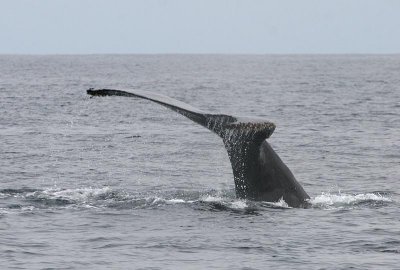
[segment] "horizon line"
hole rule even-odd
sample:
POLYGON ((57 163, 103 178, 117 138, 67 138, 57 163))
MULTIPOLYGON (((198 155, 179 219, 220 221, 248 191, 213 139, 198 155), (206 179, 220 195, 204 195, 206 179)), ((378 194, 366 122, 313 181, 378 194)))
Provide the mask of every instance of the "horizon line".
POLYGON ((221 53, 217 52, 203 53, 196 52, 190 53, 181 53, 177 52, 169 53, 162 52, 158 53, 129 53, 131 52, 123 53, 74 53, 12 53, 4 53, 0 52, 0 56, 85 56, 108 55, 146 55, 150 56, 165 55, 163 56, 184 55, 203 56, 210 55, 233 56, 283 56, 287 55, 296 56, 311 56, 315 55, 316 56, 320 55, 331 56, 360 55, 400 55, 400 52, 338 52, 330 53, 326 52, 322 53, 321 52, 309 53, 221 53))

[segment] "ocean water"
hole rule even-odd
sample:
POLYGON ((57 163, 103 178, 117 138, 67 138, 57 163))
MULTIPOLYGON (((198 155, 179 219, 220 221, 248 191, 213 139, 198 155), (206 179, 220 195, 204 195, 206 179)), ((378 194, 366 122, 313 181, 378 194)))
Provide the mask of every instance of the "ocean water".
POLYGON ((98 55, 76 56, 22 56, 0 55, 0 269, 400 269, 400 55, 253 55, 98 55), (274 203, 239 200, 235 198, 233 178, 227 154, 220 138, 178 114, 148 101, 118 97, 90 98, 85 93, 89 87, 144 90, 168 95, 206 111, 237 115, 262 117, 275 123, 277 127, 269 141, 311 197, 309 209, 289 208, 283 200, 274 203))

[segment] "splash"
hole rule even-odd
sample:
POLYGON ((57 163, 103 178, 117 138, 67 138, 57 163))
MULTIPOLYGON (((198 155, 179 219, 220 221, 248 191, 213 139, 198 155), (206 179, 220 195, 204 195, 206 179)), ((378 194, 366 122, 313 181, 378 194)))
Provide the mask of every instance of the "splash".
POLYGON ((290 208, 286 202, 285 200, 284 202, 283 196, 278 202, 272 203, 271 204, 276 207, 285 208, 290 208))
POLYGON ((239 199, 235 199, 229 198, 220 193, 216 193, 218 194, 207 194, 200 197, 199 200, 193 202, 205 203, 211 205, 209 206, 214 206, 218 207, 219 206, 220 208, 228 210, 228 209, 235 210, 245 210, 250 207, 248 201, 239 199))
POLYGON ((391 198, 383 195, 379 193, 369 193, 353 194, 339 193, 335 194, 329 193, 323 193, 309 200, 313 207, 321 208, 332 209, 350 208, 354 206, 366 204, 369 205, 374 205, 393 202, 391 198))
POLYGON ((58 189, 60 188, 53 189, 53 188, 41 191, 37 191, 27 195, 38 198, 51 199, 60 199, 69 201, 77 203, 84 203, 88 202, 102 198, 106 198, 112 196, 113 192, 111 188, 107 187, 99 188, 95 188, 87 187, 89 188, 67 189, 58 189))
POLYGON ((8 189, 0 190, 0 199, 2 199, 2 204, 6 206, 5 209, 15 209, 31 211, 36 209, 61 208, 81 207, 88 208, 97 206, 99 202, 103 202, 115 200, 116 196, 120 199, 124 197, 124 193, 117 193, 108 187, 96 188, 87 187, 87 188, 68 189, 54 188, 50 188, 42 190, 24 188, 20 189, 8 189))
MULTIPOLYGON (((41 190, 25 188, 23 189, 8 189, 0 190, 0 213, 28 211, 33 211, 39 209, 83 209, 87 208, 110 209, 125 209, 129 210, 150 209, 166 207, 188 207, 196 210, 227 211, 246 213, 250 211, 257 212, 267 211, 269 209, 291 209, 282 197, 278 202, 260 202, 244 200, 235 198, 233 193, 220 191, 188 192, 168 192, 168 191, 156 193, 130 193, 120 190, 115 190, 109 187, 102 187, 98 188, 88 187, 71 189, 51 188, 41 190)), ((311 208, 328 210, 335 209, 351 209, 357 207, 370 207, 383 206, 394 201, 389 196, 378 193, 349 194, 338 192, 340 193, 323 193, 309 200, 311 208)))

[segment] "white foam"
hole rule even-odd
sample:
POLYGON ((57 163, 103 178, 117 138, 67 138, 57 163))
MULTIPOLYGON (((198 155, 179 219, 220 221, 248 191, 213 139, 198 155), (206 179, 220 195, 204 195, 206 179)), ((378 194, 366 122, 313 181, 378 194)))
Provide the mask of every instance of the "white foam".
POLYGON ((261 204, 261 205, 269 207, 278 208, 293 208, 289 206, 283 198, 282 196, 279 201, 275 202, 271 202, 263 201, 261 204))
POLYGON ((186 203, 190 201, 186 201, 182 199, 169 199, 171 200, 167 200, 167 203, 177 204, 180 203, 186 203))
MULTIPOLYGON (((94 188, 90 187, 70 189, 53 188, 49 188, 42 191, 27 192, 24 196, 42 199, 57 200, 59 199, 68 201, 74 205, 89 207, 103 206, 108 204, 111 200, 111 203, 117 202, 122 204, 133 200, 140 204, 157 206, 159 205, 190 204, 198 202, 215 203, 221 204, 232 209, 245 209, 250 206, 248 201, 228 198, 221 194, 205 194, 194 200, 176 197, 174 198, 163 198, 163 196, 151 196, 138 198, 129 194, 117 192, 117 196, 115 196, 114 191, 109 187, 94 188)), ((327 209, 338 209, 351 207, 360 203, 367 202, 392 202, 392 198, 378 193, 363 193, 359 194, 333 193, 323 193, 309 200, 311 206, 327 209)), ((290 208, 282 197, 278 202, 262 202, 273 207, 286 208, 290 208)), ((28 211, 33 209, 22 209, 28 211)))
POLYGON ((278 207, 286 208, 290 208, 286 202, 283 198, 283 197, 277 202, 276 202, 272 204, 278 207))
POLYGON ((0 208, 0 216, 3 215, 11 213, 10 212, 10 210, 5 208, 0 208))
POLYGON ((33 206, 25 206, 20 208, 22 209, 20 210, 25 211, 32 211, 36 208, 33 206))
POLYGON ((165 200, 163 198, 157 197, 150 197, 146 198, 147 203, 148 202, 151 202, 152 205, 155 205, 165 203, 165 200))
POLYGON ((62 199, 71 200, 79 202, 85 202, 90 199, 96 197, 106 194, 111 193, 111 188, 107 187, 99 188, 90 188, 66 189, 53 188, 47 189, 39 192, 37 191, 26 195, 35 195, 40 198, 62 199))
POLYGON ((235 201, 231 203, 231 208, 236 209, 244 209, 249 206, 247 205, 246 201, 240 200, 236 201, 235 201))
POLYGON ((223 198, 218 196, 206 195, 207 196, 202 196, 201 199, 202 201, 207 202, 221 202, 225 199, 223 198))
POLYGON ((359 194, 351 194, 339 193, 335 194, 327 193, 322 193, 321 195, 317 196, 309 201, 312 205, 321 206, 343 206, 370 201, 385 202, 390 202, 393 200, 380 194, 371 193, 359 194))

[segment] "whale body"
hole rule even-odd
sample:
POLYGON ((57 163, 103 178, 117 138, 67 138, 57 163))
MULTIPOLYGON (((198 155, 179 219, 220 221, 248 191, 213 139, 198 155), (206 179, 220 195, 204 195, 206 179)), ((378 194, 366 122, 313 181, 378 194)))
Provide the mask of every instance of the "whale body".
POLYGON ((145 91, 135 90, 126 91, 111 89, 97 89, 90 88, 86 93, 92 96, 118 96, 140 98, 155 102, 177 112, 195 122, 207 128, 222 138, 230 160, 233 172, 236 196, 241 199, 259 201, 276 202, 282 199, 291 207, 307 207, 309 196, 295 178, 291 171, 283 162, 267 141, 266 139, 271 136, 275 128, 275 124, 260 118, 239 117, 222 114, 213 114, 204 112, 190 105, 172 98, 162 95, 145 91))

